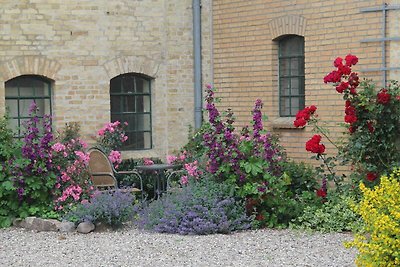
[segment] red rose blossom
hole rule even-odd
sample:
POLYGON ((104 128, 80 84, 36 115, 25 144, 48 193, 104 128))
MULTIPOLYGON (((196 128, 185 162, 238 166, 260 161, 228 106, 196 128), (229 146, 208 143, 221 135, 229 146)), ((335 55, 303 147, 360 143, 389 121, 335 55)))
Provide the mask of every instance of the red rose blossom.
POLYGON ((358 62, 358 58, 356 56, 349 54, 345 57, 346 65, 347 66, 351 67, 352 65, 356 65, 358 62))
POLYGON ((343 59, 341 57, 337 57, 334 61, 334 64, 332 64, 336 67, 343 66, 343 59))
POLYGON ((293 123, 296 128, 305 126, 310 119, 311 117, 315 112, 317 108, 315 105, 310 105, 312 106, 306 107, 302 110, 301 110, 296 114, 296 118, 294 122, 293 123))
POLYGON ((381 104, 385 105, 389 103, 391 98, 391 95, 389 94, 387 89, 382 89, 377 95, 377 102, 381 104))
POLYGON ((312 153, 321 154, 325 152, 325 146, 322 144, 320 144, 321 138, 321 136, 319 135, 314 135, 310 140, 306 142, 306 150, 312 152, 312 153))
POLYGON ((325 198, 327 196, 327 192, 323 189, 321 188, 317 190, 316 193, 318 197, 320 197, 325 198))
POLYGON ((376 173, 372 172, 368 172, 367 175, 366 179, 371 182, 375 181, 377 178, 378 177, 376 173))

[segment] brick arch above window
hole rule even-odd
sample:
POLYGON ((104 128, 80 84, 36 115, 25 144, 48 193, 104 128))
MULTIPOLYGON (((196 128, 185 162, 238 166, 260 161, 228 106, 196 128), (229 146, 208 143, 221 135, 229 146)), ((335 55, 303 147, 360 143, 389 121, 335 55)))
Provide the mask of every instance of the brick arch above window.
POLYGON ((276 40, 283 36, 288 35, 294 35, 305 36, 306 27, 307 21, 304 17, 296 15, 287 15, 285 16, 279 17, 274 19, 269 22, 269 24, 272 40, 276 40))
POLYGON ((22 57, 17 57, 7 61, 0 63, 0 80, 7 81, 19 76, 26 75, 37 75, 46 77, 53 80, 56 80, 56 76, 58 72, 61 68, 61 64, 55 60, 51 60, 44 56, 26 56, 22 57))
POLYGON ((122 74, 131 73, 143 74, 156 79, 159 67, 159 62, 143 56, 129 56, 127 57, 121 57, 115 58, 107 62, 103 66, 108 76, 109 80, 122 74))

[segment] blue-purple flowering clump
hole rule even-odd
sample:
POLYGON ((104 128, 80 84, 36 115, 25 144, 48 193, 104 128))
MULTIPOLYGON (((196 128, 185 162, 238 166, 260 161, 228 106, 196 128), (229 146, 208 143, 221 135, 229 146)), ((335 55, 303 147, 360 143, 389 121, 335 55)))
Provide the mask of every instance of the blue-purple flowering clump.
POLYGON ((193 234, 200 235, 220 233, 226 234, 233 231, 249 229, 251 226, 252 218, 247 216, 245 212, 244 204, 235 200, 231 193, 229 186, 217 183, 207 178, 203 178, 197 182, 193 181, 179 191, 175 191, 148 205, 140 208, 138 212, 139 218, 136 222, 140 228, 152 231, 166 233, 176 233, 184 235, 189 235, 193 234))
POLYGON ((77 223, 85 221, 89 221, 93 223, 101 222, 114 227, 120 227, 125 222, 131 219, 134 214, 134 207, 135 197, 130 192, 126 192, 119 190, 106 192, 96 192, 89 201, 78 205, 76 210, 71 212, 66 215, 66 219, 77 223))

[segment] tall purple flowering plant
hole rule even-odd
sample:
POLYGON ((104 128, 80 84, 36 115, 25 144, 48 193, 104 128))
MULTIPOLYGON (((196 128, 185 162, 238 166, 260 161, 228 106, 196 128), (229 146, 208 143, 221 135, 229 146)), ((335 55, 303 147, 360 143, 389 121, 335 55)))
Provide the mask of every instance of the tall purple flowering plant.
POLYGON ((220 113, 215 105, 214 90, 211 86, 207 86, 206 106, 209 116, 209 122, 211 126, 208 131, 203 134, 203 143, 207 147, 208 165, 208 171, 215 175, 221 180, 228 181, 239 186, 239 194, 243 197, 260 192, 265 192, 267 189, 272 176, 281 176, 280 162, 285 159, 285 154, 273 136, 264 130, 262 122, 262 115, 261 111, 263 104, 261 100, 257 99, 252 113, 253 117, 251 130, 247 125, 239 134, 235 132, 234 121, 234 117, 232 111, 228 110, 225 122, 222 119, 220 113))

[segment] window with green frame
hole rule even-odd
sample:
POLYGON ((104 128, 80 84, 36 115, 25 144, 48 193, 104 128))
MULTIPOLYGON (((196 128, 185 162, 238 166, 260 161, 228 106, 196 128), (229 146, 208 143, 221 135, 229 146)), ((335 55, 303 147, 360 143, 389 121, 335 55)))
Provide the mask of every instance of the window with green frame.
POLYGON ((304 52, 304 37, 295 35, 287 35, 279 40, 279 111, 281 117, 288 117, 295 116, 298 111, 304 108, 305 104, 305 97, 304 52))
POLYGON ((23 75, 10 80, 5 83, 5 104, 10 120, 10 126, 14 131, 15 129, 16 137, 22 137, 21 129, 22 131, 23 122, 29 119, 29 108, 33 101, 35 102, 39 110, 37 114, 39 118, 45 114, 52 115, 51 88, 51 81, 45 77, 34 75, 23 75))
POLYGON ((151 80, 149 77, 139 74, 129 73, 120 75, 111 79, 110 84, 111 121, 128 122, 127 130, 126 132, 128 139, 124 145, 123 150, 137 150, 152 149, 152 133, 151 110, 151 80))

